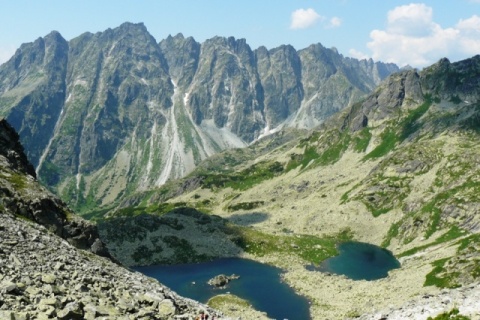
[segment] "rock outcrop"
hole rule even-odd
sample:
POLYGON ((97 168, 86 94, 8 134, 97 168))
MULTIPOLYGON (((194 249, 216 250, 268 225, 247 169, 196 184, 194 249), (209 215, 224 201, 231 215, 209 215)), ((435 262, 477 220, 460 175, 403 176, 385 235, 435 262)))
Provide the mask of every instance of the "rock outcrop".
POLYGON ((233 274, 229 276, 222 274, 221 274, 214 277, 207 282, 208 284, 217 288, 224 288, 230 281, 238 279, 240 277, 237 275, 233 274))
POLYGON ((24 149, 20 142, 20 138, 18 134, 12 126, 4 119, 0 119, 0 156, 2 156, 8 161, 2 164, 7 165, 13 170, 18 171, 36 178, 36 174, 34 168, 28 160, 24 152, 24 149))

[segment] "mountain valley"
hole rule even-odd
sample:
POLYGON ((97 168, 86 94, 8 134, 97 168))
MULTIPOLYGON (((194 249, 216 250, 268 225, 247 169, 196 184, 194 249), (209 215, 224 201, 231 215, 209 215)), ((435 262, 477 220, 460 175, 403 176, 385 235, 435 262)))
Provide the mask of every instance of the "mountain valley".
MULTIPOLYGON (((136 313, 144 303, 167 312, 164 319, 205 309, 212 314, 261 319, 267 316, 240 301, 215 305, 218 311, 179 297, 152 280, 128 272, 106 258, 126 266, 192 263, 224 257, 243 257, 283 268, 283 280, 310 301, 311 319, 441 319, 441 314, 458 313, 468 319, 480 319, 480 233, 480 56, 453 63, 445 58, 422 70, 400 70, 394 65, 347 58, 318 44, 299 51, 290 46, 251 50, 243 39, 215 37, 201 44, 180 34, 157 43, 142 24, 127 24, 95 34, 86 33, 67 42, 56 32, 21 47, 10 61, 0 67, 0 110, 7 132, 24 145, 26 156, 19 142, 3 144, 0 181, 2 226, 9 236, 21 229, 37 237, 52 237, 64 256, 68 245, 77 246, 86 257, 89 270, 100 264, 113 273, 133 281, 144 295, 145 282, 171 302, 134 301, 136 313), (390 271, 388 277, 373 281, 355 281, 342 276, 306 269, 337 254, 337 244, 348 241, 367 242, 389 250, 400 260, 401 268, 390 271), (58 199, 36 183, 37 174, 39 181, 56 194, 58 199), (75 216, 71 207, 91 222, 75 216), (19 132, 17 137, 7 121, 19 132)), ((0 247, 2 262, 10 259, 11 275, 0 278, 4 292, 22 292, 23 276, 16 280, 15 261, 6 247, 0 247)), ((54 302, 76 310, 72 298, 54 302)), ((93 302, 80 298, 83 312, 93 302)), ((0 313, 14 302, 0 301, 0 313)))

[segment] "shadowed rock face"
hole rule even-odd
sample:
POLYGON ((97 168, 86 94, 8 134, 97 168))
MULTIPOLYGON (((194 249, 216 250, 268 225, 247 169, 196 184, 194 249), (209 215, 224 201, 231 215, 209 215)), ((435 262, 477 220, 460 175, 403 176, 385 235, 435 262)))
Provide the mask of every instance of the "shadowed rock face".
POLYGON ((10 125, 5 119, 0 119, 0 155, 6 158, 12 169, 30 175, 36 179, 36 174, 34 168, 28 160, 24 152, 23 146, 20 143, 18 134, 10 125))
POLYGON ((328 49, 318 44, 297 52, 291 45, 267 50, 263 46, 253 51, 244 39, 216 37, 199 43, 182 35, 170 36, 157 43, 143 24, 126 23, 116 28, 93 34, 88 32, 66 42, 57 31, 21 46, 12 59, 0 67, 0 116, 4 116, 19 133, 27 154, 36 169, 39 179, 67 200, 70 206, 83 209, 113 202, 131 190, 142 190, 161 185, 170 179, 182 177, 204 159, 222 150, 244 146, 282 126, 312 128, 371 90, 387 75, 399 69, 394 65, 345 58, 333 49, 328 49))
POLYGON ((154 215, 143 214, 133 217, 110 218, 100 223, 99 228, 102 240, 106 242, 113 256, 125 265, 132 266, 163 264, 190 263, 208 260, 220 257, 231 257, 241 255, 242 249, 234 243, 234 236, 227 225, 227 221, 217 216, 205 214, 190 208, 177 208, 172 211, 159 217, 154 215))
POLYGON ((107 257, 111 257, 108 251, 100 240, 96 226, 74 215, 63 202, 38 184, 33 167, 29 162, 20 143, 18 134, 3 118, 0 122, 0 206, 2 213, 19 216, 34 221, 59 236, 65 239, 76 247, 82 249, 89 250, 95 253, 107 257))

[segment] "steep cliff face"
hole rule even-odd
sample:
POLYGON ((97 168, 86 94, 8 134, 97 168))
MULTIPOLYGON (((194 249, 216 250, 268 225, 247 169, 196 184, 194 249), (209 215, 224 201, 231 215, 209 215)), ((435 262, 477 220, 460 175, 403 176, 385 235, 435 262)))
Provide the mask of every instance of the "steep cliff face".
POLYGON ((263 108, 263 103, 261 95, 261 85, 255 69, 253 52, 244 39, 238 40, 231 38, 216 37, 205 42, 202 46, 199 61, 199 68, 188 91, 188 104, 191 110, 194 121, 198 124, 211 120, 216 127, 228 129, 248 143, 258 137, 260 130, 264 127, 263 108))
POLYGON ((264 110, 266 125, 263 134, 267 134, 272 130, 276 128, 299 110, 304 96, 302 80, 302 73, 300 57, 295 49, 291 46, 286 45, 271 50, 261 47, 255 51, 256 61, 259 76, 263 87, 264 103, 264 110))
POLYGON ((39 38, 35 42, 22 45, 11 59, 0 68, 0 116, 6 117, 22 138, 22 142, 32 162, 37 164, 50 139, 54 134, 55 125, 63 107, 66 87, 65 81, 68 57, 68 44, 58 32, 53 32, 43 38, 39 38))
POLYGON ((67 42, 56 32, 21 47, 10 61, 0 67, 0 112, 17 130, 40 179, 72 206, 84 211, 114 202, 133 191, 152 188, 191 172, 199 162, 222 150, 244 146, 284 127, 311 128, 372 89, 384 77, 398 68, 394 65, 344 58, 333 49, 327 49, 318 44, 298 52, 290 45, 268 50, 263 47, 253 51, 244 39, 215 37, 201 44, 180 34, 157 43, 143 24, 124 23, 119 27, 94 34, 86 33, 67 42))

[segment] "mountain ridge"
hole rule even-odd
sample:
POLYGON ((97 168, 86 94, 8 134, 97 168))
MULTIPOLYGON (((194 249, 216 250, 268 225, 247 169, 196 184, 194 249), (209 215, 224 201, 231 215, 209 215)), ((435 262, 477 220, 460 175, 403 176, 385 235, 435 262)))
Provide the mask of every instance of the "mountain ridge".
POLYGON ((269 50, 262 48, 252 50, 244 39, 216 37, 201 43, 180 34, 157 42, 143 24, 124 23, 118 27, 95 33, 85 33, 67 42, 57 31, 20 47, 12 58, 0 67, 0 112, 18 131, 29 157, 36 167, 39 178, 73 207, 85 211, 97 206, 107 206, 137 189, 146 190, 187 174, 203 159, 227 148, 243 147, 259 138, 288 126, 310 129, 372 89, 386 74, 399 70, 395 65, 344 58, 335 51, 317 44, 299 51, 288 45, 269 50))

